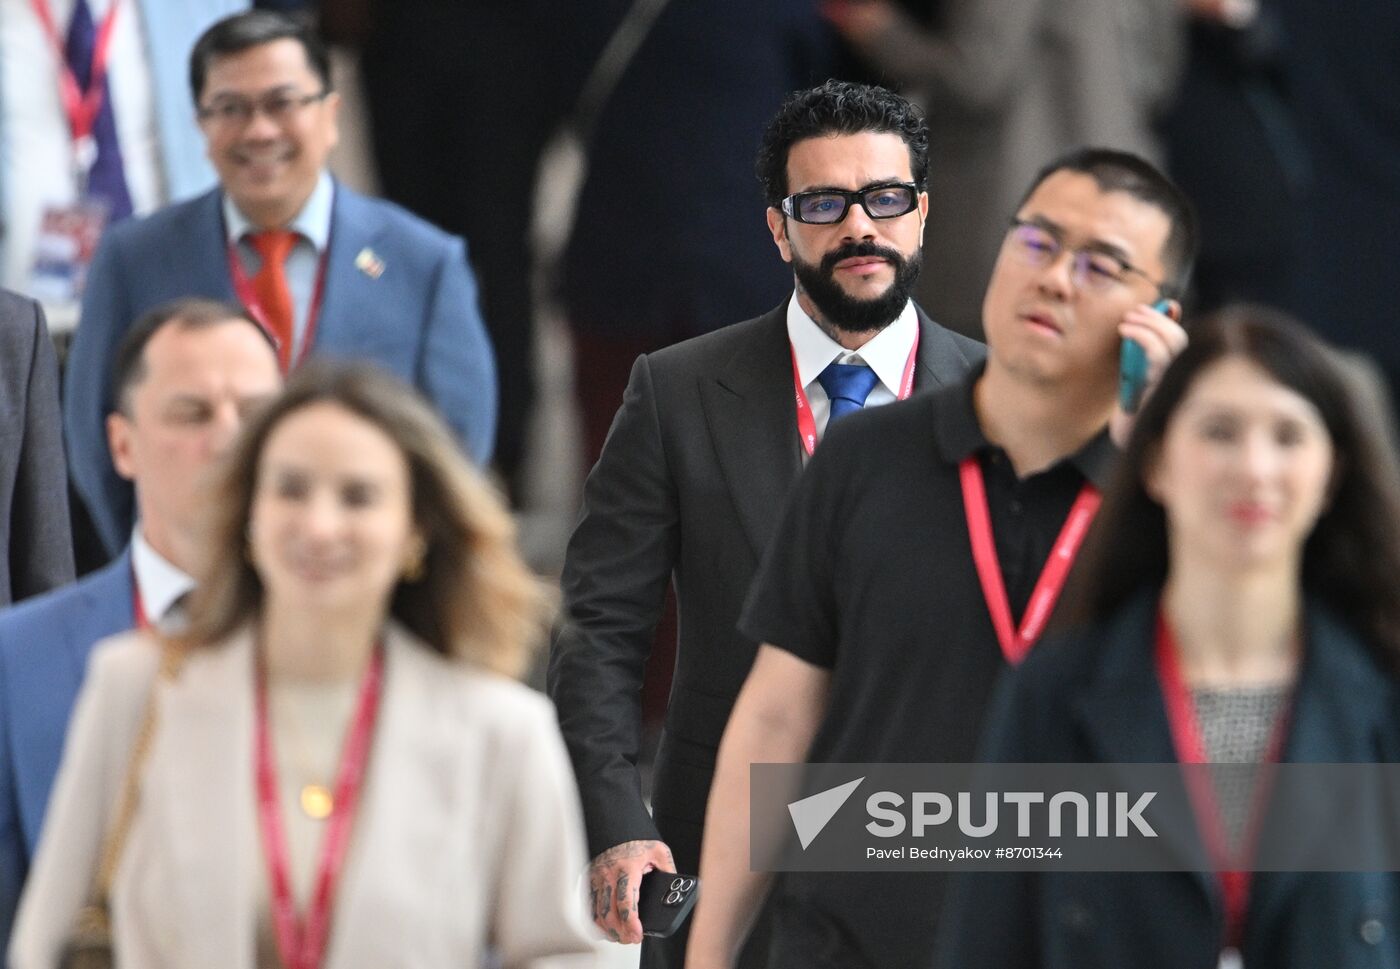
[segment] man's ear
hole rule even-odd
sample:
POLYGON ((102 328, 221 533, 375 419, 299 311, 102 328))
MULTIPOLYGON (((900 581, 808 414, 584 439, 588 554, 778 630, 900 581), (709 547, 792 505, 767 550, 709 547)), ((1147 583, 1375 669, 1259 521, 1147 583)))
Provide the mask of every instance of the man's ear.
POLYGON ((770 232, 783 260, 788 263, 792 262, 791 246, 786 232, 786 218, 780 210, 770 206, 766 211, 766 219, 770 232))
POLYGON ((106 418, 106 428, 110 452, 115 468, 124 479, 134 482, 136 475, 136 463, 132 452, 134 447, 131 423, 127 417, 119 412, 113 412, 106 418))

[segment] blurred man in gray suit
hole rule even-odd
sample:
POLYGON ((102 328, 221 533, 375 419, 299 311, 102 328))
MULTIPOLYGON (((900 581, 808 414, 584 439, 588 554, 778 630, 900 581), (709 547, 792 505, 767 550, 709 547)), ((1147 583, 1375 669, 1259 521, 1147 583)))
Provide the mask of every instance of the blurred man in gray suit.
POLYGON ((62 447, 56 358, 39 304, 7 290, 0 290, 0 606, 72 581, 74 571, 67 499, 66 471, 62 447))

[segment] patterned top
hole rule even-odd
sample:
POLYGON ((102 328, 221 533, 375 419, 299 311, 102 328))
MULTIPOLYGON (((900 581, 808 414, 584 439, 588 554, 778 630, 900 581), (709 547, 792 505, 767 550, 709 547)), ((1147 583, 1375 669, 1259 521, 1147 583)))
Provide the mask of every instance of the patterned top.
POLYGON ((1217 766, 1211 768, 1218 803, 1223 814, 1231 848, 1238 846, 1248 820, 1254 788, 1260 765, 1268 755, 1277 719, 1283 708, 1289 689, 1285 684, 1260 687, 1203 688, 1191 690, 1207 761, 1217 766))

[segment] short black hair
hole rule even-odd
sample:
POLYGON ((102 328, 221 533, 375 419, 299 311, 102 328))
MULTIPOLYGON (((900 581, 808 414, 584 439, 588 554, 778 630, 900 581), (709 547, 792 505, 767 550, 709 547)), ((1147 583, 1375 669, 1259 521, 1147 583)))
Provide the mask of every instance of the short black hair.
POLYGON ((1187 289, 1199 246, 1198 221, 1194 206, 1188 197, 1173 181, 1150 162, 1132 153, 1106 148, 1082 147, 1056 158, 1040 170, 1018 204, 1018 211, 1045 180, 1058 172, 1065 171, 1089 175, 1103 192, 1122 192, 1157 208, 1167 216, 1171 227, 1160 256, 1169 275, 1162 285, 1163 296, 1181 298, 1187 289))
POLYGON ((192 94, 196 105, 200 101, 209 67, 216 58, 239 53, 253 47, 283 39, 290 39, 299 42, 304 50, 308 64, 319 79, 324 93, 333 90, 329 53, 324 43, 310 26, 295 18, 272 10, 251 10, 218 20, 198 38, 190 54, 189 75, 192 94))
POLYGON ((230 302, 197 297, 185 297, 161 304, 140 317, 125 333, 117 349, 113 370, 113 380, 109 410, 129 414, 129 399, 132 389, 143 380, 146 374, 145 349, 155 334, 168 325, 176 324, 188 329, 200 329, 233 321, 246 321, 264 338, 275 355, 277 346, 266 331, 245 308, 230 302))
POLYGON ((763 135, 756 165, 767 205, 777 209, 788 194, 787 161, 792 146, 799 141, 822 136, 861 134, 867 132, 897 134, 909 150, 912 179, 922 192, 926 184, 928 163, 928 129, 922 112, 910 101, 883 87, 835 80, 829 80, 820 86, 789 95, 763 135))

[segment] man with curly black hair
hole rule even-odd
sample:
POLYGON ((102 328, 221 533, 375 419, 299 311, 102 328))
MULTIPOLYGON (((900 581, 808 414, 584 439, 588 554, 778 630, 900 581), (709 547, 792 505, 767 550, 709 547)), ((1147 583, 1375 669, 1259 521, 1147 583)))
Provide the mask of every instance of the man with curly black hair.
MULTIPOLYGON (((618 942, 641 942, 635 903, 642 875, 650 869, 695 873, 715 754, 734 700, 754 658, 757 643, 736 630, 737 617, 782 502, 831 422, 860 409, 957 382, 982 355, 982 346, 936 325, 908 299, 918 268, 926 208, 927 135, 922 117, 908 101, 882 88, 833 81, 790 97, 767 130, 757 164, 767 201, 766 220, 781 258, 793 266, 795 293, 767 314, 639 357, 601 457, 588 478, 581 520, 570 543, 563 576, 566 620, 553 646, 549 682, 580 784, 592 855, 590 877, 596 924, 618 942), (667 585, 675 584, 680 618, 678 662, 656 768, 652 815, 643 799, 637 767, 641 734, 640 688, 667 585)), ((648 940, 644 964, 680 967, 684 958, 684 939, 648 940)))

